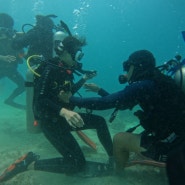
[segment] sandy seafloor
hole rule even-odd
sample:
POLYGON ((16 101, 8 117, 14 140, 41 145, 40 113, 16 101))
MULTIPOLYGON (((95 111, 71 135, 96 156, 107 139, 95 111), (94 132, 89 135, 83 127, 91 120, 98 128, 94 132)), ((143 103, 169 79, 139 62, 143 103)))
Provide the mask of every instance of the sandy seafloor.
MULTIPOLYGON (((13 162, 22 155, 28 152, 28 151, 32 151, 40 155, 41 159, 47 158, 58 157, 60 156, 54 148, 50 144, 41 133, 39 134, 33 134, 28 132, 26 126, 26 115, 25 111, 16 109, 9 106, 3 104, 3 100, 7 94, 1 93, 0 100, 0 104, 1 108, 0 113, 1 120, 0 121, 0 174, 13 162)), ((120 177, 115 176, 111 176, 91 178, 83 178, 79 177, 67 176, 63 174, 57 174, 45 172, 35 171, 27 171, 18 175, 10 180, 1 184, 4 185, 74 185, 141 185, 166 185, 168 184, 166 176, 164 169, 156 167, 136 165, 125 169, 124 175, 120 177)), ((108 121, 109 116, 112 111, 101 111, 97 112, 93 112, 101 115, 105 117, 109 126, 112 136, 119 131, 123 131, 128 128, 136 124, 137 124, 137 120, 132 116, 131 112, 127 111, 122 112, 120 111, 114 122, 110 124, 108 121)), ((104 150, 97 139, 96 134, 94 130, 85 131, 88 135, 97 145, 97 151, 95 151, 88 146, 84 143, 77 137, 75 133, 73 134, 78 140, 85 154, 86 158, 90 160, 101 161, 107 162, 107 157, 104 150)), ((19 98, 24 100, 24 95, 19 98)))

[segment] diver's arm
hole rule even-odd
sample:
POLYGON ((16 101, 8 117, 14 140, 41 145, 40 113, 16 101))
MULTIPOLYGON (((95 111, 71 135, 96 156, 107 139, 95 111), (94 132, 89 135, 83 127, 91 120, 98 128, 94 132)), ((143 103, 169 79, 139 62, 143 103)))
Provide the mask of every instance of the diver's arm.
POLYGON ((122 110, 134 107, 136 105, 142 100, 146 98, 145 95, 150 96, 154 91, 154 87, 153 82, 149 81, 145 81, 141 82, 137 82, 130 85, 121 91, 119 91, 103 97, 84 98, 74 97, 74 96, 70 98, 70 102, 75 105, 79 107, 84 107, 89 109, 98 110, 103 110, 110 109, 112 108, 121 106, 121 108, 122 110))
POLYGON ((118 106, 119 101, 118 101, 120 96, 119 96, 121 92, 121 91, 119 92, 102 97, 83 98, 75 97, 74 96, 70 98, 70 102, 74 105, 78 106, 79 107, 84 107, 89 109, 98 110, 104 110, 113 108, 118 106))
POLYGON ((72 90, 72 94, 75 94, 85 83, 87 81, 91 79, 96 76, 96 73, 90 73, 88 74, 84 74, 82 78, 77 82, 73 85, 72 90))
POLYGON ((86 83, 85 82, 84 87, 87 93, 88 92, 94 92, 101 96, 106 96, 110 94, 105 90, 97 85, 98 84, 92 83, 86 83))

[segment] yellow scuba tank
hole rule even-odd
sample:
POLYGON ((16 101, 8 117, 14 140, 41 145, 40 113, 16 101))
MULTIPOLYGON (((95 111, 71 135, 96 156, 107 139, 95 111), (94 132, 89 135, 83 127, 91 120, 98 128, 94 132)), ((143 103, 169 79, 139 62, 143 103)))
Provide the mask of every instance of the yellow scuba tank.
POLYGON ((41 56, 39 55, 32 55, 27 59, 27 63, 28 69, 26 75, 26 80, 25 84, 26 92, 26 123, 27 131, 31 133, 40 133, 41 131, 39 123, 39 120, 35 120, 34 117, 32 106, 33 102, 34 84, 33 85, 34 79, 34 75, 38 76, 39 78, 39 74, 34 71, 37 67, 36 65, 30 66, 30 60, 33 59, 41 60, 41 56))

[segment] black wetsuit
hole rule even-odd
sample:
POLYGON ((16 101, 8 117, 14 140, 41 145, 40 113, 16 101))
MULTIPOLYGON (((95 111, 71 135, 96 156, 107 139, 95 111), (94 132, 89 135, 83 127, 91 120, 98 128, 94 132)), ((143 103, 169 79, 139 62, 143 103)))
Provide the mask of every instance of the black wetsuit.
POLYGON ((103 97, 85 98, 72 97, 71 102, 80 107, 85 107, 89 109, 100 110, 108 109, 116 107, 123 110, 127 109, 131 109, 138 104, 142 109, 134 113, 140 120, 140 124, 144 127, 145 131, 142 135, 141 142, 141 146, 148 149, 148 153, 145 153, 146 156, 151 157, 157 160, 163 160, 158 158, 160 158, 160 154, 164 153, 167 154, 174 146, 179 144, 180 142, 184 140, 185 132, 185 96, 181 90, 176 86, 175 82, 163 80, 163 83, 159 80, 144 80, 135 82, 131 84, 122 90, 103 97))
POLYGON ((166 166, 167 175, 169 180, 169 185, 184 185, 185 179, 185 142, 177 148, 168 158, 166 166))
POLYGON ((23 58, 23 50, 16 50, 12 48, 12 39, 10 38, 8 39, 6 39, 0 40, 0 55, 7 56, 7 55, 11 55, 16 57, 16 61, 9 62, 1 61, 0 62, 0 79, 6 77, 16 84, 17 86, 17 87, 5 101, 6 102, 9 104, 16 105, 20 105, 13 102, 16 97, 23 93, 25 89, 24 84, 24 79, 23 77, 18 70, 18 64, 24 63, 23 62, 22 56, 23 58))
POLYGON ((64 87, 64 82, 69 80, 72 85, 71 91, 74 95, 84 82, 83 80, 80 80, 77 85, 73 84, 73 74, 70 69, 66 69, 61 65, 63 65, 56 57, 54 61, 49 61, 53 64, 48 64, 45 68, 40 78, 37 79, 35 84, 34 101, 33 105, 34 107, 34 113, 37 119, 39 119, 41 123, 41 127, 43 132, 46 137, 58 151, 63 157, 53 159, 41 160, 36 161, 35 166, 35 170, 40 170, 54 172, 61 172, 69 173, 76 172, 80 170, 84 167, 86 161, 84 156, 79 145, 71 133, 71 131, 81 130, 88 129, 96 129, 98 137, 100 141, 104 147, 109 157, 113 155, 113 149, 111 137, 106 123, 102 117, 88 113, 80 113, 80 115, 84 121, 85 124, 83 128, 79 128, 73 129, 68 123, 65 118, 58 115, 62 107, 72 110, 74 107, 69 104, 62 103, 58 98, 58 94, 64 87))

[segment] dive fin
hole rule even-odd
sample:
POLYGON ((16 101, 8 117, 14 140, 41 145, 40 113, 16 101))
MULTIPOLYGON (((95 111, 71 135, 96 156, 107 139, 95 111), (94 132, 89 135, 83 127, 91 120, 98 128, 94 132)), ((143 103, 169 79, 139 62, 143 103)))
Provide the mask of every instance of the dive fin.
POLYGON ((126 164, 126 167, 129 167, 137 164, 141 165, 145 165, 158 167, 165 168, 166 166, 167 165, 163 162, 160 162, 150 159, 146 160, 135 160, 131 161, 126 164))
POLYGON ((93 149, 96 150, 97 148, 96 149, 96 144, 85 134, 81 131, 76 131, 77 134, 82 141, 83 141, 93 149))

